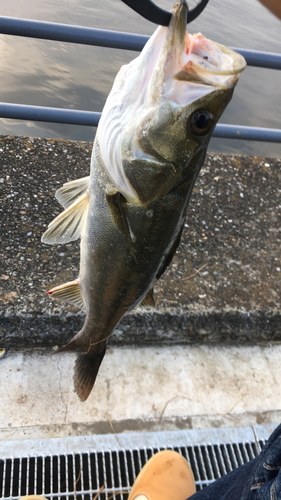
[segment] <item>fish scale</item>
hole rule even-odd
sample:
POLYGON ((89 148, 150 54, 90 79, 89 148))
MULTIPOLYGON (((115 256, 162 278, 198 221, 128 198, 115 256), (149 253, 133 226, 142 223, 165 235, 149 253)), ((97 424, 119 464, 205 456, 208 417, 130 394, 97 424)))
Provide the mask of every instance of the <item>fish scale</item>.
POLYGON ((55 195, 66 210, 52 222, 41 240, 47 244, 66 243, 81 237, 80 254, 80 269, 78 279, 55 288, 48 292, 51 297, 64 300, 84 309, 87 314, 82 329, 68 344, 56 352, 76 350, 78 354, 74 369, 74 387, 80 399, 84 402, 90 394, 106 351, 107 340, 121 318, 139 304, 154 305, 152 286, 165 271, 171 261, 179 243, 193 186, 203 164, 210 138, 217 122, 232 96, 239 74, 246 67, 243 57, 227 48, 205 39, 203 35, 188 35, 186 31, 187 3, 183 0, 175 5, 169 27, 159 27, 149 41, 138 58, 120 70, 104 108, 94 143, 89 177, 67 183, 55 195))

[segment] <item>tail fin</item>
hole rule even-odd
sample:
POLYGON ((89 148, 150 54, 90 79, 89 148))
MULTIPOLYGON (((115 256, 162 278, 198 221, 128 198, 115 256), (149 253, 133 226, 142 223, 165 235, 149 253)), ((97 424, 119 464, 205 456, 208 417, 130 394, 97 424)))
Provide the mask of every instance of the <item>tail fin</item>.
POLYGON ((85 401, 88 397, 91 391, 96 379, 100 365, 102 361, 106 351, 106 344, 103 350, 99 352, 89 352, 85 354, 79 354, 76 361, 74 369, 74 388, 81 401, 85 401))

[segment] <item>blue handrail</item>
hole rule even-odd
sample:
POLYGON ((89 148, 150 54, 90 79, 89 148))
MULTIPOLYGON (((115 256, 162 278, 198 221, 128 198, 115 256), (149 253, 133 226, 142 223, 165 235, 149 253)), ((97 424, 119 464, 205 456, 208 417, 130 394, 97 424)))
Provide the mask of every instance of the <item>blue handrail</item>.
MULTIPOLYGON (((0 33, 8 35, 12 35, 57 41, 114 48, 137 51, 141 51, 145 44, 148 40, 150 36, 114 31, 97 29, 63 24, 29 20, 2 16, 0 19, 0 33)), ((281 54, 244 49, 231 47, 236 51, 243 55, 249 66, 253 66, 274 69, 281 69, 281 54)))
MULTIPOLYGON (((77 110, 26 105, 0 103, 0 116, 4 118, 19 119, 25 120, 49 122, 89 126, 97 126, 102 113, 77 110)), ((268 142, 281 143, 281 130, 257 127, 253 127, 234 125, 217 124, 213 133, 213 137, 261 141, 268 142)))

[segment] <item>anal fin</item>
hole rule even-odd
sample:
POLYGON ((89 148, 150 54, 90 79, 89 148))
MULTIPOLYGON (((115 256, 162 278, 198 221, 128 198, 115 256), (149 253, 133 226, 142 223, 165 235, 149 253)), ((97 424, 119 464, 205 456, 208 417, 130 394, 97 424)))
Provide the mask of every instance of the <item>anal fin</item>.
POLYGON ((77 240, 80 236, 87 216, 89 205, 89 199, 87 192, 79 198, 63 212, 50 223, 47 230, 43 235, 41 239, 42 242, 48 244, 62 244, 77 240))
POLYGON ((153 291, 153 287, 152 289, 150 289, 146 296, 142 301, 140 304, 140 307, 155 307, 155 303, 153 291))
POLYGON ((66 301, 66 302, 76 306, 81 309, 85 309, 85 306, 79 284, 78 279, 71 282, 68 282, 64 284, 54 288, 47 292, 51 297, 57 299, 66 301))
POLYGON ((100 365, 102 361, 106 351, 106 344, 102 351, 96 352, 89 352, 85 354, 79 354, 76 361, 74 369, 74 388, 81 401, 85 401, 88 397, 91 391, 96 379, 100 365))
POLYGON ((106 197, 110 212, 114 223, 118 230, 124 234, 127 240, 128 246, 131 253, 134 258, 135 262, 137 263, 136 255, 133 246, 133 239, 132 241, 133 236, 131 228, 128 220, 126 214, 126 209, 125 207, 127 202, 123 195, 117 191, 113 193, 106 193, 106 197))
POLYGON ((60 189, 58 189, 55 195, 60 204, 65 208, 67 208, 75 201, 81 196, 85 194, 89 187, 90 180, 90 176, 82 178, 65 183, 60 189))

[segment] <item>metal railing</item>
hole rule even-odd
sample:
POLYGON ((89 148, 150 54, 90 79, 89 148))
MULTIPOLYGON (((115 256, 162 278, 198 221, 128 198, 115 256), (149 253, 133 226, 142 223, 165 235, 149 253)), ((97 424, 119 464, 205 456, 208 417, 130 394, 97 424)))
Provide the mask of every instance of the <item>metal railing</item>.
MULTIPOLYGON (((66 42, 137 51, 141 51, 149 37, 144 35, 97 29, 68 25, 7 17, 0 17, 0 34, 19 36, 66 42)), ((101 113, 78 110, 5 103, 0 103, 0 117, 5 118, 70 124, 92 126, 97 126, 101 113)), ((281 143, 281 129, 274 129, 235 125, 217 124, 212 137, 228 138, 269 142, 281 143)), ((281 70, 281 55, 279 54, 236 48, 232 48, 244 56, 249 66, 281 70)))

